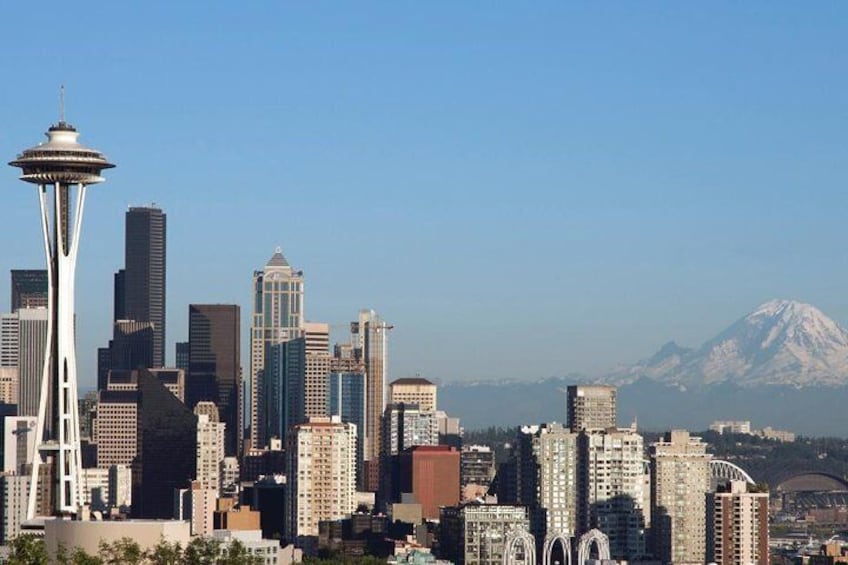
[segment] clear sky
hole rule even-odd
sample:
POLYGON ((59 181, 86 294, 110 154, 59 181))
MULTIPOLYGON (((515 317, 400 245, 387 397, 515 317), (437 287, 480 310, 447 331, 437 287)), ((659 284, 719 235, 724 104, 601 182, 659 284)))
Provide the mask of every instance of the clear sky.
MULTIPOLYGON (((186 339, 188 303, 240 303, 247 336, 252 271, 265 263, 278 244, 306 277, 306 313, 311 320, 342 324, 370 306, 395 325, 390 362, 392 378, 415 373, 441 380, 544 377, 577 371, 595 374, 651 354, 668 339, 696 346, 759 303, 778 296, 812 302, 844 325, 848 320, 845 220, 848 207, 848 4, 841 2, 222 2, 103 2, 4 3, 0 31, 0 154, 7 161, 38 140, 57 115, 57 87, 66 84, 67 118, 82 131, 82 142, 102 150, 118 165, 88 199, 77 285, 81 387, 94 386, 96 349, 111 336, 112 273, 123 265, 123 226, 125 206, 155 202, 168 213, 168 358, 173 361, 173 341, 186 339)), ((7 167, 1 176, 0 305, 8 309, 8 269, 43 266, 35 191, 7 167)))

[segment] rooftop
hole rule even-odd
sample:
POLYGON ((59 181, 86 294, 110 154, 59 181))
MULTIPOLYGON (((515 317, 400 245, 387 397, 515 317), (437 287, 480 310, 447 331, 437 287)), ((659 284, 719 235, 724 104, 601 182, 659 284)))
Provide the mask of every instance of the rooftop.
POLYGON ((395 385, 425 385, 436 386, 433 382, 421 377, 405 377, 394 380, 390 384, 390 386, 395 385))

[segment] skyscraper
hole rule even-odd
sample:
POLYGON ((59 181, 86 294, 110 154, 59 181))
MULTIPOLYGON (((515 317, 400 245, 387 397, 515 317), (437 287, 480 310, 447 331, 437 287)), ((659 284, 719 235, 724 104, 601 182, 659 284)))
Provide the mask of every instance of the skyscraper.
MULTIPOLYGON (((328 377, 328 415, 337 417, 343 422, 355 424, 357 431, 365 429, 366 414, 367 414, 365 393, 366 389, 366 375, 362 372, 331 372, 328 377)), ((361 485, 365 448, 364 437, 358 432, 356 442, 356 460, 357 484, 361 485)))
POLYGON ((409 404, 416 404, 422 412, 435 412, 437 409, 437 386, 426 379, 418 377, 408 377, 394 380, 389 385, 389 398, 388 402, 394 404, 402 403, 409 404))
MULTIPOLYGON (((123 311, 125 319, 151 323, 153 327, 152 368, 164 367, 165 363, 165 341, 166 337, 165 324, 166 298, 166 216, 160 208, 152 207, 132 207, 126 212, 125 265, 124 275, 120 278, 120 271, 116 276, 116 300, 119 296, 119 279, 123 279, 124 306, 123 311)), ((116 305, 116 314, 121 309, 116 305)))
POLYGON ((19 382, 18 407, 18 414, 22 416, 38 416, 41 385, 43 376, 48 335, 48 322, 49 314, 48 309, 41 309, 21 309, 17 310, 18 322, 18 378, 19 382))
POLYGON ((154 326, 150 321, 119 320, 114 323, 113 339, 110 343, 109 370, 133 370, 141 368, 151 368, 155 365, 153 359, 154 353, 153 349, 155 330, 154 326))
POLYGON ((654 547, 654 557, 665 563, 686 564, 704 563, 706 558, 706 496, 711 486, 709 463, 711 455, 706 452, 706 444, 697 437, 691 437, 686 430, 674 430, 665 434, 663 440, 653 443, 650 448, 651 476, 651 524, 654 547))
POLYGON ((187 405, 192 409, 199 401, 211 401, 217 405, 221 421, 226 424, 225 450, 227 455, 235 455, 237 450, 237 436, 239 428, 238 392, 241 379, 240 354, 240 309, 238 305, 213 304, 191 304, 189 308, 189 367, 187 379, 187 405))
POLYGON ((377 491, 380 486, 381 419, 386 405, 386 379, 388 372, 388 333, 393 327, 385 322, 372 310, 361 310, 357 321, 350 325, 354 340, 354 348, 364 363, 367 377, 367 396, 368 416, 365 430, 368 460, 365 467, 366 490, 377 491))
POLYGON ((581 385, 567 387, 567 415, 566 424, 573 432, 603 430, 616 427, 616 387, 599 385, 581 385))
MULTIPOLYGON (((271 366, 275 359, 272 355, 272 347, 301 336, 304 322, 303 305, 303 291, 304 281, 302 272, 294 270, 283 255, 281 249, 277 248, 274 254, 262 270, 253 271, 254 296, 250 339, 251 344, 250 388, 250 439, 253 447, 262 447, 267 442, 266 434, 268 417, 266 416, 267 404, 264 395, 267 388, 265 384, 266 375, 270 376, 271 366)), ((279 355, 275 355, 279 373, 282 365, 279 355)))
POLYGON ((14 312, 21 308, 47 308, 48 304, 48 287, 47 270, 13 270, 11 272, 11 311, 14 312))

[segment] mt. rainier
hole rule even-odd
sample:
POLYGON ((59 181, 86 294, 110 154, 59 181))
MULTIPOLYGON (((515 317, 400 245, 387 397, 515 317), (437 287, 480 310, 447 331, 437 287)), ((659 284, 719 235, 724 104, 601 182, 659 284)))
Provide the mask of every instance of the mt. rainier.
POLYGON ((718 383, 730 383, 743 387, 766 385, 778 385, 799 387, 814 386, 840 386, 848 384, 848 332, 816 308, 808 304, 786 300, 773 300, 759 306, 755 310, 697 349, 686 349, 670 341, 657 354, 632 366, 620 368, 603 378, 605 382, 624 384, 644 378, 672 385, 696 387, 718 383))

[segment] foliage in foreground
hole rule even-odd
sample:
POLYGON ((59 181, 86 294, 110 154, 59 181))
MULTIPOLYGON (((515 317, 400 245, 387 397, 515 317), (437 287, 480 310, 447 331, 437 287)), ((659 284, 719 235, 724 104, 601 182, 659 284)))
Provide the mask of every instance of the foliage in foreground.
MULTIPOLYGON (((249 555, 244 545, 236 539, 225 549, 219 540, 199 537, 194 539, 183 549, 179 543, 170 543, 164 540, 149 551, 142 551, 138 543, 126 537, 111 543, 101 542, 97 555, 91 555, 77 548, 69 552, 66 548, 60 548, 56 557, 56 563, 60 565, 262 565, 262 557, 249 555)), ((10 565, 47 565, 49 561, 43 539, 30 534, 22 534, 13 539, 10 545, 10 555, 5 564, 10 565)))

